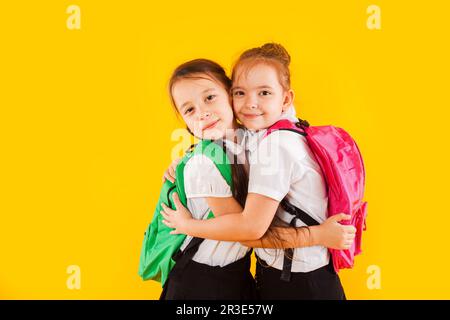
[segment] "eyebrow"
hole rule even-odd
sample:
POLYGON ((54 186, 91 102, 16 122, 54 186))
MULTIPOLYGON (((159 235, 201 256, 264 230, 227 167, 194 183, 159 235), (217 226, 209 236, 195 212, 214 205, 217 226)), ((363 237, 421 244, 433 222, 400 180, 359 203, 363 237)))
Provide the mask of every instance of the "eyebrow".
POLYGON ((257 89, 273 89, 273 87, 266 85, 261 85, 263 86, 258 86, 257 89))
MULTIPOLYGON (((256 89, 273 89, 273 87, 266 85, 263 85, 256 87, 256 89)), ((240 87, 236 86, 238 87, 232 87, 231 91, 232 90, 233 91, 238 89, 243 90, 243 89, 244 88, 240 87)))
POLYGON ((192 102, 188 101, 184 103, 183 103, 180 108, 180 110, 181 112, 185 110, 184 109, 192 102))
POLYGON ((204 89, 206 90, 202 91, 202 95, 203 94, 210 91, 214 91, 216 89, 212 88, 207 88, 209 89, 204 89))

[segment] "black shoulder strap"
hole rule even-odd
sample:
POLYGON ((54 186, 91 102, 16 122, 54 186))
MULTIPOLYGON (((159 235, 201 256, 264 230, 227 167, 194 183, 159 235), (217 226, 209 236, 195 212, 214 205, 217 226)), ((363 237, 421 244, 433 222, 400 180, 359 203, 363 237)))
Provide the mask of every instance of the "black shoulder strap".
MULTIPOLYGON (((295 228, 297 219, 303 222, 308 226, 320 225, 321 224, 304 211, 288 202, 286 198, 281 201, 280 206, 287 212, 293 216, 293 217, 289 224, 295 228)), ((283 281, 289 282, 291 278, 292 261, 294 252, 294 248, 289 248, 284 250, 283 268, 280 279, 283 281)), ((305 120, 298 118, 299 122, 295 123, 296 127, 297 127, 303 130, 303 132, 291 129, 278 129, 281 130, 285 130, 292 131, 301 135, 306 136, 305 128, 310 127, 309 123, 305 120)))
POLYGON ((177 270, 179 267, 181 271, 187 264, 193 258, 197 251, 198 251, 199 247, 204 240, 203 238, 199 238, 195 237, 191 239, 191 240, 184 250, 179 250, 174 254, 173 258, 176 262, 177 266, 177 270))
POLYGON ((309 215, 308 213, 297 207, 288 202, 286 198, 281 201, 280 206, 287 212, 293 216, 293 218, 290 223, 291 226, 295 227, 295 221, 296 219, 300 220, 306 224, 307 226, 311 226, 320 225, 320 223, 309 215))
MULTIPOLYGON (((302 221, 308 226, 320 225, 321 224, 304 211, 288 202, 286 198, 281 201, 280 206, 287 212, 293 216, 289 226, 295 227, 297 223, 295 223, 297 219, 302 221)), ((280 279, 283 281, 289 282, 291 278, 292 261, 294 252, 293 248, 289 248, 284 250, 283 268, 280 279)))

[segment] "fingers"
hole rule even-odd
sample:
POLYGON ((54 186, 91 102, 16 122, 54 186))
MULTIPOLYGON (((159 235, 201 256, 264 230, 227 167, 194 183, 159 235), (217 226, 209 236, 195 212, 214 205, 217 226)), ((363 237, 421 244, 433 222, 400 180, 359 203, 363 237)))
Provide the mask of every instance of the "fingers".
POLYGON ((349 249, 353 246, 354 242, 354 238, 352 235, 351 237, 345 238, 341 243, 341 249, 345 250, 349 249))
POLYGON ((169 171, 170 170, 168 170, 166 171, 165 172, 163 176, 162 181, 163 183, 166 180, 168 180, 172 182, 173 184, 175 181, 175 180, 173 176, 172 177, 169 171))
POLYGON ((346 249, 350 249, 353 244, 353 241, 349 241, 351 242, 345 242, 345 245, 346 249))
POLYGON ((344 230, 344 232, 340 241, 339 250, 347 250, 351 248, 354 244, 355 239, 356 235, 354 228, 351 228, 351 226, 342 226, 342 227, 344 230))
MULTIPOLYGON (((166 220, 170 220, 170 216, 163 211, 160 212, 164 219, 166 220)), ((164 223, 164 220, 163 221, 164 223)))
POLYGON ((353 236, 349 236, 344 238, 344 242, 354 242, 355 237, 353 236))
POLYGON ((177 166, 180 161, 180 159, 176 159, 176 161, 175 159, 166 171, 165 171, 163 175, 162 182, 166 181, 164 180, 169 180, 170 182, 174 183, 176 178, 176 168, 177 166))
POLYGON ((170 231, 170 234, 181 234, 181 232, 179 232, 173 224, 166 220, 162 220, 163 223, 168 227, 173 229, 174 230, 170 231))
POLYGON ((166 206, 163 202, 161 205, 163 209, 160 213, 161 214, 163 218, 162 223, 168 227, 173 229, 175 229, 171 231, 170 234, 180 234, 176 228, 176 226, 174 222, 172 222, 172 215, 175 211, 166 206))
POLYGON ((164 210, 160 211, 160 215, 161 214, 163 218, 162 222, 167 226, 171 228, 175 227, 171 221, 171 213, 166 211, 172 210, 166 206, 167 205, 162 204, 163 209, 164 210))
POLYGON ((174 178, 170 175, 170 173, 166 171, 165 175, 164 173, 164 177, 167 181, 168 180, 173 183, 175 182, 174 178))
POLYGON ((356 236, 356 234, 352 228, 347 228, 344 230, 343 237, 346 240, 354 240, 356 236))
POLYGON ((163 209, 164 212, 168 214, 171 214, 175 212, 175 210, 173 210, 169 207, 163 203, 161 205, 163 209))
POLYGON ((341 250, 347 250, 351 248, 353 244, 353 240, 352 242, 348 241, 342 243, 341 244, 338 249, 341 250))
POLYGON ((159 212, 161 213, 159 214, 161 214, 163 218, 162 222, 167 225, 169 224, 167 223, 171 223, 171 215, 163 210, 159 212))
POLYGON ((350 234, 356 234, 356 229, 355 227, 351 225, 347 226, 343 225, 345 226, 342 226, 343 229, 345 233, 350 234))
POLYGON ((176 168, 179 163, 181 159, 182 158, 178 158, 178 159, 173 160, 172 164, 170 165, 168 169, 165 173, 165 178, 173 183, 175 182, 176 178, 176 168))
POLYGON ((348 220, 351 219, 351 215, 348 215, 344 213, 339 213, 341 214, 337 214, 331 217, 331 219, 337 222, 344 220, 348 220))
POLYGON ((175 191, 172 196, 176 210, 179 208, 181 208, 183 205, 180 200, 178 195, 175 191))
POLYGON ((167 227, 172 228, 173 228, 173 226, 170 222, 166 220, 162 220, 162 223, 166 225, 167 227))
POLYGON ((351 219, 351 215, 343 213, 339 214, 339 215, 342 221, 343 220, 349 220, 351 219))
POLYGON ((168 173, 169 175, 171 180, 169 181, 174 182, 175 180, 175 170, 173 166, 171 166, 168 171, 169 171, 168 173))

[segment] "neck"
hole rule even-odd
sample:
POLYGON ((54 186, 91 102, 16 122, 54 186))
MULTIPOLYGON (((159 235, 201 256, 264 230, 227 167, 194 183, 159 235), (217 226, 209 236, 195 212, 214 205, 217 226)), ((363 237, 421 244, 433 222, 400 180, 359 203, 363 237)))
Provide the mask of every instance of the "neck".
POLYGON ((237 134, 238 130, 243 130, 241 126, 235 121, 233 121, 232 126, 231 128, 226 130, 224 138, 225 139, 235 142, 237 142, 237 134))

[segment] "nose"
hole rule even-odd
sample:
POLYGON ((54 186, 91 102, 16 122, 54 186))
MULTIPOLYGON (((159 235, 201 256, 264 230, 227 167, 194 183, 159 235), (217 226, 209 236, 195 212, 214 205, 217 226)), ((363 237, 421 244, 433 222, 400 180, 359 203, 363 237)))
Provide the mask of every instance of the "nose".
POLYGON ((246 107, 250 109, 257 109, 258 107, 257 99, 254 97, 250 95, 248 95, 247 98, 246 103, 246 107))
POLYGON ((206 120, 210 118, 211 116, 211 112, 209 111, 203 111, 200 115, 200 121, 206 120))

